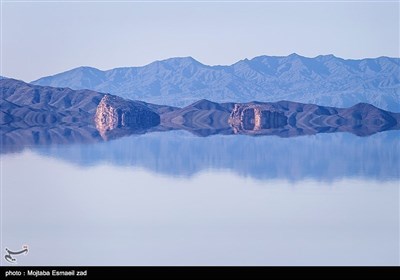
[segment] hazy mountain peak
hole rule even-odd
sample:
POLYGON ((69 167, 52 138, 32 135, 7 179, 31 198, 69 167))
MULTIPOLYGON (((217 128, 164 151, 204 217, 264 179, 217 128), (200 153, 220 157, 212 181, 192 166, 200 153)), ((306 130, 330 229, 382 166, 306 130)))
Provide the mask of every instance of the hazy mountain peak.
POLYGON ((343 59, 337 57, 332 54, 329 54, 325 55, 319 55, 314 58, 312 58, 316 61, 323 63, 328 63, 330 61, 342 61, 343 59))
POLYGON ((293 53, 291 54, 287 57, 292 58, 303 58, 303 56, 300 56, 300 55, 296 53, 293 53))
POLYGON ((198 65, 202 64, 193 58, 194 57, 189 56, 187 57, 180 57, 170 58, 163 60, 157 61, 158 63, 162 63, 171 65, 175 65, 186 66, 192 64, 200 64, 198 65))
POLYGON ((90 66, 81 66, 79 67, 78 67, 72 70, 77 70, 85 72, 97 72, 102 71, 98 69, 90 66))

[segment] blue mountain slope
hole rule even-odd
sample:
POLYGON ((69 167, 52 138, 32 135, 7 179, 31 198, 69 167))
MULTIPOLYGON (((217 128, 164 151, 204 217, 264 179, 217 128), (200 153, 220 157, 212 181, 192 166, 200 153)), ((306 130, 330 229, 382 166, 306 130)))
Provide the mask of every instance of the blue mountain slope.
POLYGON ((341 59, 332 55, 318 56, 314 58, 303 57, 295 54, 284 57, 260 56, 249 60, 245 59, 229 66, 205 66, 191 57, 173 58, 161 61, 157 61, 142 67, 117 68, 105 71, 87 67, 81 67, 52 76, 42 78, 32 82, 33 84, 60 87, 69 87, 73 89, 89 89, 118 95, 126 98, 143 100, 148 102, 178 106, 184 106, 203 98, 218 102, 248 102, 253 100, 264 101, 286 100, 330 106, 347 107, 360 102, 366 102, 387 110, 400 111, 400 58, 381 57, 372 59, 352 60, 341 59))

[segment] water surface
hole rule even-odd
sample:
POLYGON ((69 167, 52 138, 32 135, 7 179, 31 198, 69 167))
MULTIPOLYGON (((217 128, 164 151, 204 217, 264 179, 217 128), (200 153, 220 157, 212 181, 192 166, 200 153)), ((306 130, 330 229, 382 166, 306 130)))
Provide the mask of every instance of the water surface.
POLYGON ((235 136, 196 137, 187 133, 177 131, 130 136, 107 142, 67 145, 42 145, 22 148, 2 155, 2 173, 3 247, 21 248, 22 244, 29 244, 29 255, 18 257, 18 265, 399 265, 399 131, 393 131, 378 133, 368 137, 360 137, 346 133, 324 134, 291 138, 235 136))

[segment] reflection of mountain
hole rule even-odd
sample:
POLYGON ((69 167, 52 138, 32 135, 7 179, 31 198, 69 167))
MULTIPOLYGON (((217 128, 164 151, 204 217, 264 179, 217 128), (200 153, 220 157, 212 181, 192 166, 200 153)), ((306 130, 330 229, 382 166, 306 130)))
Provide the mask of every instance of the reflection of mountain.
POLYGON ((222 170, 231 171, 239 175, 260 179, 270 179, 299 180, 309 178, 325 181, 339 180, 343 178, 365 178, 381 180, 400 179, 399 131, 390 131, 373 135, 368 137, 358 137, 347 133, 325 134, 292 138, 266 137, 251 137, 240 135, 235 137, 219 135, 208 137, 196 137, 190 134, 177 131, 169 132, 130 136, 111 141, 89 145, 44 146, 36 148, 37 152, 44 155, 68 161, 78 165, 89 166, 101 164, 110 164, 120 166, 145 168, 154 172, 174 176, 192 176, 198 173, 213 170, 222 170))
POLYGON ((9 79, 1 79, 0 83, 1 95, 1 125, 0 134, 2 142, 1 153, 17 152, 28 146, 40 153, 84 165, 108 162, 117 165, 144 167, 159 173, 188 176, 210 169, 227 169, 242 175, 257 178, 303 179, 310 177, 323 180, 332 180, 344 177, 366 177, 380 179, 399 178, 399 132, 390 130, 399 130, 400 114, 384 111, 368 104, 359 104, 346 109, 283 101, 272 103, 253 102, 249 103, 217 103, 201 100, 183 108, 156 105, 143 102, 126 100, 119 97, 85 90, 75 91, 68 89, 35 86, 9 79), (257 136, 268 135, 272 137, 248 137, 247 135, 257 136), (309 135, 303 138, 293 136, 309 135))
POLYGON ((253 102, 249 103, 215 103, 204 99, 183 108, 179 108, 128 100, 115 96, 86 90, 77 92, 67 88, 56 88, 35 86, 11 79, 2 79, 0 83, 2 92, 0 118, 1 122, 2 152, 15 151, 20 149, 24 146, 62 143, 95 142, 114 139, 133 134, 141 134, 154 131, 185 130, 199 136, 206 136, 217 134, 274 135, 282 137, 290 137, 320 133, 349 132, 361 137, 388 130, 396 130, 400 128, 400 113, 393 113, 382 110, 368 104, 359 104, 347 109, 322 106, 285 101, 270 103, 253 102))
POLYGON ((381 57, 373 59, 347 60, 330 55, 308 58, 293 54, 285 57, 260 56, 249 60, 242 60, 230 66, 210 66, 204 65, 190 57, 182 58, 173 58, 161 61, 157 61, 142 67, 132 67, 120 68, 104 71, 88 67, 81 67, 52 76, 42 78, 31 83, 38 85, 60 87, 68 87, 74 89, 89 89, 113 94, 126 98, 143 100, 151 103, 184 106, 188 105, 200 99, 207 99, 217 102, 249 102, 254 100, 271 102, 285 100, 339 107, 349 107, 361 102, 365 102, 384 109, 399 112, 400 87, 399 76, 400 59, 396 58, 381 57))

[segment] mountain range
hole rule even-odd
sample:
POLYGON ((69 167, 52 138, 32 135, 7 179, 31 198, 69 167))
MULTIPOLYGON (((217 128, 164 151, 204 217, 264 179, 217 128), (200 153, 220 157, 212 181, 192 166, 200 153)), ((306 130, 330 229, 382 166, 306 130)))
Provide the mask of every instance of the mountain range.
POLYGON ((124 67, 104 71, 90 67, 80 67, 55 75, 41 78, 30 83, 37 85, 57 87, 66 87, 76 90, 87 89, 135 100, 141 100, 152 103, 182 107, 190 104, 200 99, 206 99, 216 102, 246 102, 255 101, 272 102, 284 100, 338 107, 349 107, 361 102, 368 103, 383 109, 396 112, 400 112, 400 59, 387 57, 371 58, 356 60, 344 59, 330 55, 322 55, 312 58, 305 57, 295 54, 287 56, 259 56, 250 60, 245 59, 228 66, 210 66, 202 64, 191 57, 180 57, 157 61, 141 67, 124 67))

